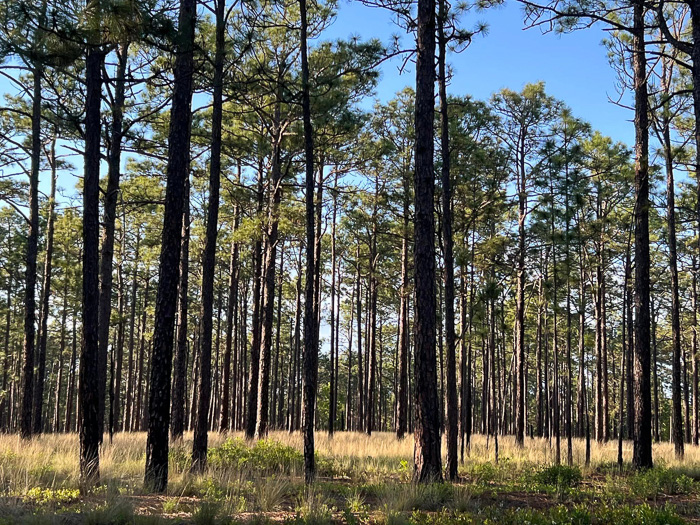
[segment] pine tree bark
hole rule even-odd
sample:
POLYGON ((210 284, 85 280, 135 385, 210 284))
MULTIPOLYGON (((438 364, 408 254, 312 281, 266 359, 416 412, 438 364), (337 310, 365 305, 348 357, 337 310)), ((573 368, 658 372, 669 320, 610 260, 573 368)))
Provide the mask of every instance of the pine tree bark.
MULTIPOLYGON (((672 433, 676 458, 682 458, 684 454, 683 421, 681 414, 681 336, 677 252, 675 206, 675 189, 673 160, 673 148, 670 135, 670 123, 664 119, 661 135, 665 161, 667 201, 667 217, 669 264, 671 283, 672 373, 672 398, 673 424, 672 433)), ((668 86, 662 85, 662 89, 668 92, 668 86)), ((669 110, 664 108, 665 113, 669 110)))
POLYGON ((159 276, 155 315, 148 409, 150 413, 146 454, 145 485, 148 490, 162 492, 166 491, 168 476, 168 441, 171 377, 173 350, 173 340, 179 276, 179 265, 181 245, 181 231, 185 184, 189 169, 189 157, 191 126, 191 106, 194 68, 193 55, 197 0, 181 0, 179 15, 173 90, 168 146, 167 180, 161 250, 159 265, 159 276))
POLYGON ((435 258, 434 191, 434 128, 435 32, 435 0, 418 0, 417 15, 417 48, 415 114, 415 170, 414 175, 415 225, 414 242, 415 322, 415 358, 414 365, 416 396, 416 409, 414 464, 414 480, 420 482, 440 481, 442 477, 441 467, 439 410, 436 363, 436 308, 435 291, 436 281, 435 258))
POLYGON ((409 217, 410 205, 409 201, 410 191, 409 173, 405 172, 402 177, 403 191, 403 206, 401 252, 401 278, 398 337, 399 341, 399 361, 396 428, 397 438, 402 440, 407 430, 408 408, 408 363, 409 343, 408 320, 409 266, 409 217))
MULTIPOLYGON (((228 297, 226 317, 226 344, 224 356, 223 387, 221 414, 221 428, 224 432, 232 427, 231 421, 235 415, 235 411, 231 416, 231 386, 233 386, 233 399, 236 399, 236 388, 235 371, 237 367, 237 352, 234 353, 234 327, 238 314, 238 267, 239 247, 237 242, 232 242, 229 269, 228 297), (234 378, 231 382, 231 367, 234 371, 234 378), (230 363, 233 356, 233 364, 230 363)), ((234 206, 234 232, 239 228, 239 208, 234 206)))
POLYGON ((99 292, 99 197, 101 121, 100 116, 103 51, 96 46, 88 50, 86 64, 85 161, 85 169, 83 193, 83 240, 82 337, 80 355, 79 384, 80 483, 84 489, 94 485, 99 479, 100 412, 98 328, 99 292))
POLYGON ((644 21, 645 6, 641 0, 635 0, 633 7, 633 62, 635 97, 635 190, 636 196, 635 211, 635 308, 636 312, 634 366, 635 420, 633 466, 638 469, 653 467, 652 450, 651 419, 650 346, 649 277, 649 185, 648 162, 648 97, 646 75, 646 61, 644 39, 645 28, 644 21))
POLYGON ((279 207, 281 200, 282 167, 281 162, 281 144, 283 129, 281 125, 281 87, 277 95, 274 118, 274 132, 271 176, 269 181, 268 202, 268 215, 265 236, 265 257, 263 269, 261 320, 261 346, 258 385, 259 392, 256 407, 255 438, 259 439, 267 436, 269 423, 269 405, 270 371, 272 348, 272 334, 274 327, 274 309, 277 261, 277 251, 279 232, 279 207))

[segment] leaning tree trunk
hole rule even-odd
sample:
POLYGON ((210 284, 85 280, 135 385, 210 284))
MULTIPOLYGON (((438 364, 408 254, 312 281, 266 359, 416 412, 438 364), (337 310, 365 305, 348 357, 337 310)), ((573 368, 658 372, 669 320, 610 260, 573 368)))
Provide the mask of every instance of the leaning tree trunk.
POLYGON ((436 306, 435 293, 436 279, 435 256, 434 193, 434 123, 435 0, 418 0, 417 17, 417 43, 415 121, 415 163, 414 186, 415 213, 414 254, 415 310, 415 358, 414 365, 416 396, 415 448, 414 453, 414 480, 421 482, 441 481, 440 425, 436 363, 436 306))
POLYGON ((193 55, 197 0, 180 0, 177 53, 175 61, 173 99, 171 111, 166 178, 167 179, 157 295, 155 308, 153 346, 150 371, 149 410, 149 423, 146 454, 145 487, 155 492, 164 492, 167 486, 168 474, 168 441, 171 375, 173 351, 173 337, 177 296, 181 242, 181 231, 185 184, 189 169, 189 157, 191 126, 191 107, 194 66, 193 55))

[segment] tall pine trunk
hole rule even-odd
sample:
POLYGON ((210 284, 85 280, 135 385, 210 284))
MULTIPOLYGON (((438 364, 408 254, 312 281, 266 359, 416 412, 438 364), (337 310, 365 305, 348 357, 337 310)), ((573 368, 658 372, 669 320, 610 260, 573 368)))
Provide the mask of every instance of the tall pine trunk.
POLYGON ((85 160, 85 171, 83 193, 83 234, 82 337, 80 355, 79 385, 80 478, 83 489, 91 486, 99 480, 99 449, 101 426, 99 416, 100 393, 99 386, 98 314, 99 302, 99 197, 101 121, 100 114, 102 78, 103 51, 97 47, 91 47, 87 52, 86 69, 85 160))
POLYGON ((166 174, 167 179, 161 249, 159 264, 159 278, 155 310, 153 344, 150 372, 148 409, 150 413, 146 454, 145 485, 148 490, 162 492, 166 491, 168 476, 168 441, 171 377, 173 350, 173 340, 179 276, 179 265, 181 245, 181 231, 185 184, 189 169, 189 157, 191 126, 191 108, 194 66, 193 55, 197 0, 181 0, 180 5, 174 74, 174 84, 168 142, 168 160, 166 174))
POLYGON ((434 138, 435 22, 435 0, 418 0, 417 15, 417 48, 415 114, 415 165, 414 184, 415 216, 414 250, 415 314, 415 358, 414 365, 416 396, 416 413, 413 479, 422 483, 442 480, 439 406, 437 386, 436 355, 436 289, 434 203, 434 138))
POLYGON ((651 417, 650 345, 649 274, 650 263, 649 254, 649 184, 648 161, 648 97, 646 75, 646 61, 644 39, 645 29, 644 20, 645 6, 641 0, 635 0, 633 15, 633 62, 635 97, 635 190, 636 196, 635 211, 635 308, 636 312, 634 366, 635 422, 633 464, 636 469, 653 467, 652 452, 651 417))
POLYGON ((119 188, 123 129, 123 112, 125 101, 125 79, 128 56, 128 43, 120 46, 117 51, 118 63, 115 82, 114 99, 112 106, 112 119, 109 145, 107 186, 104 198, 104 212, 100 258, 100 280, 98 313, 99 381, 99 411, 100 437, 103 433, 105 408, 105 393, 107 378, 107 355, 112 302, 112 288, 113 280, 112 275, 114 247, 116 212, 119 188))
POLYGON ((209 420, 209 405, 211 398, 211 362, 213 318, 214 284, 216 265, 216 247, 218 231, 219 200, 220 188, 223 97, 223 76, 225 44, 225 0, 215 0, 216 26, 216 45, 214 65, 212 119, 212 131, 209 174, 209 200, 207 210, 206 235, 202 261, 202 294, 200 333, 200 381, 197 416, 194 431, 192 459, 192 471, 202 473, 206 467, 209 420))

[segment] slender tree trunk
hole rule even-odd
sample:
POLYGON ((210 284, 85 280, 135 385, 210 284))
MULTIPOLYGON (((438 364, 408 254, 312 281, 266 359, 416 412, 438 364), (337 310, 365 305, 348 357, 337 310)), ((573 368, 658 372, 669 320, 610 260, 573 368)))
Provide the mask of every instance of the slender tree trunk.
POLYGON ((42 102, 41 87, 43 68, 38 60, 34 63, 33 74, 31 160, 29 187, 29 218, 26 254, 24 310, 24 333, 20 433, 22 438, 29 438, 32 434, 32 419, 34 379, 35 337, 37 264, 39 216, 38 188, 41 154, 41 106, 42 102))
POLYGON ((212 387, 211 380, 212 327, 213 317, 214 285, 216 266, 216 250, 218 227, 221 160, 222 113, 223 109, 223 76, 225 45, 225 0, 216 0, 215 5, 216 27, 216 46, 214 64, 212 119, 212 132, 209 177, 209 200, 207 210, 206 234, 202 262, 202 289, 201 322, 199 362, 200 362, 200 380, 197 417, 194 432, 192 459, 192 471, 200 473, 206 468, 209 420, 208 413, 212 387))
MULTIPOLYGON (((221 427, 222 431, 226 431, 232 426, 229 419, 231 400, 231 384, 233 385, 233 398, 235 401, 237 391, 236 387, 235 372, 237 365, 237 352, 234 352, 234 325, 238 326, 235 321, 238 315, 238 295, 239 275, 238 268, 239 246, 237 242, 232 242, 229 269, 228 297, 226 317, 227 321, 226 328, 226 344, 224 356, 223 387, 221 414, 221 427), (234 378, 232 383, 231 381, 231 363, 233 353, 233 361, 234 378)), ((233 226, 234 232, 238 229, 240 218, 237 204, 234 208, 234 222, 233 226)))
POLYGON ((333 206, 331 230, 331 302, 330 325, 331 330, 330 349, 330 377, 329 410, 328 429, 329 437, 333 437, 337 409, 336 386, 335 368, 337 365, 336 355, 338 343, 335 330, 336 316, 336 270, 337 264, 336 241, 337 203, 338 197, 337 193, 338 185, 338 175, 336 172, 334 188, 332 192, 333 200, 333 206))
POLYGON ((54 135, 50 148, 51 182, 46 237, 46 247, 42 293, 40 308, 40 317, 38 359, 33 396, 33 434, 40 434, 42 430, 42 415, 46 369, 46 355, 48 335, 48 327, 49 305, 51 294, 52 265, 54 238, 55 208, 56 180, 56 136, 54 135))
POLYGON ((122 427, 126 431, 131 431, 130 425, 132 409, 133 391, 134 362, 133 358, 136 327, 136 311, 138 284, 138 271, 140 240, 140 229, 137 229, 136 236, 136 244, 134 253, 132 283, 129 326, 130 326, 128 353, 128 365, 124 415, 122 427))
MULTIPOLYGON (((253 288, 253 294, 252 341, 249 368, 248 393, 246 400, 245 439, 254 439, 255 431, 257 416, 257 407, 259 391, 260 348, 261 326, 261 279, 263 260, 263 250, 262 241, 256 240, 253 246, 253 261, 254 265, 253 288)), ((262 165, 260 165, 258 172, 258 200, 257 207, 258 213, 262 214, 264 195, 262 165)))
POLYGON ((311 118, 307 37, 307 7, 306 0, 299 0, 300 14, 301 81, 302 87, 302 108, 305 158, 306 246, 304 325, 304 378, 303 389, 304 411, 304 447, 305 481, 307 485, 314 481, 316 473, 314 450, 314 433, 316 392, 318 377, 318 346, 317 321, 314 305, 316 294, 314 269, 315 255, 314 192, 314 156, 313 132, 311 118))
POLYGON ((409 219, 410 205, 409 200, 410 184, 409 175, 406 171, 403 175, 403 224, 401 254, 401 279, 398 334, 399 344, 399 363, 397 409, 397 422, 396 431, 398 440, 403 438, 407 430, 408 408, 408 364, 409 342, 408 322, 409 266, 409 219))
POLYGON ((125 101, 125 80, 128 55, 128 42, 118 47, 117 51, 118 61, 115 83, 114 100, 111 108, 112 114, 108 159, 108 168, 107 185, 104 201, 104 212, 99 270, 100 274, 99 302, 98 311, 98 363, 99 399, 98 414, 100 442, 104 429, 106 389, 107 379, 107 357, 110 322, 112 306, 112 289, 113 281, 112 277, 115 231, 116 211, 119 188, 123 128, 123 112, 125 101))
POLYGON ((274 327, 274 309, 277 260, 277 254, 279 218, 279 207, 281 200, 282 169, 281 164, 281 143, 283 130, 281 126, 281 94, 280 89, 275 107, 274 122, 274 137, 272 165, 269 192, 268 216, 265 237, 265 259, 263 268, 262 297, 261 340, 260 364, 258 382, 258 397, 256 407, 255 437, 259 439, 267 436, 269 423, 269 404, 270 370, 272 347, 272 334, 274 327))
POLYGON ((76 370, 77 348, 76 323, 76 312, 73 312, 72 319, 72 344, 71 357, 69 365, 69 376, 67 396, 65 411, 64 426, 64 432, 69 432, 73 430, 73 414, 74 404, 75 386, 76 370))
POLYGON ((452 194, 450 170, 449 115, 446 88, 446 60, 447 40, 444 29, 448 14, 446 0, 439 0, 439 11, 437 19, 439 53, 438 58, 438 75, 441 124, 440 144, 442 163, 441 175, 442 189, 442 219, 445 305, 444 315, 446 355, 446 386, 447 396, 446 400, 447 410, 446 426, 447 440, 447 478, 453 482, 457 477, 458 459, 457 449, 458 433, 458 404, 457 393, 454 306, 454 266, 452 224, 452 194))
POLYGON ((181 440, 185 427, 185 400, 187 396, 188 331, 189 281, 189 251, 190 229, 190 183, 188 174, 185 181, 179 267, 178 296, 177 324, 173 370, 173 375, 170 434, 173 441, 181 440))
POLYGON ((54 417, 52 426, 53 432, 57 433, 61 431, 61 417, 60 412, 62 385, 63 382, 64 354, 66 347, 67 318, 68 306, 68 278, 64 275, 63 300, 61 320, 60 345, 58 359, 58 374, 56 382, 54 409, 54 417))
POLYGON ((525 413, 525 390, 524 379, 525 357, 525 288, 526 270, 525 266, 526 252, 526 231, 525 224, 527 213, 527 196, 524 139, 524 135, 519 148, 519 173, 517 185, 518 193, 518 241, 516 299, 515 342, 515 355, 516 375, 514 384, 516 389, 515 398, 515 436, 516 446, 524 447, 525 413))

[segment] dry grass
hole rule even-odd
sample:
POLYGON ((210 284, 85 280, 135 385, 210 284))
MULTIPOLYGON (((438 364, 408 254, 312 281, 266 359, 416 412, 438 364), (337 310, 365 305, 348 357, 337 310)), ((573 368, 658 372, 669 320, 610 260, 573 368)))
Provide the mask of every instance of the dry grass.
MULTIPOLYGON (((444 509, 459 512, 497 503, 512 509, 537 505, 545 509, 566 499, 600 501, 601 496, 617 505, 672 496, 696 503, 700 477, 700 447, 687 446, 684 461, 676 460, 672 444, 660 443, 654 446, 655 464, 665 467, 647 477, 626 472, 621 478, 616 473, 617 442, 592 443, 591 468, 584 468, 585 441, 574 440, 573 458, 582 470, 584 482, 581 486, 544 487, 534 474, 554 461, 554 442, 544 439, 527 439, 524 448, 516 448, 513 436, 499 437, 500 466, 494 466, 493 441, 481 435, 473 436, 471 450, 459 470, 464 479, 460 485, 418 487, 406 482, 410 479, 413 451, 412 435, 399 442, 392 433, 337 433, 330 439, 325 431, 316 433, 316 450, 322 477, 311 491, 304 490, 301 456, 302 435, 272 431, 268 444, 262 443, 254 463, 236 462, 238 455, 246 451, 242 433, 210 434, 209 447, 225 452, 221 446, 227 439, 238 439, 229 455, 212 461, 204 475, 190 476, 186 464, 192 447, 192 434, 171 447, 170 483, 166 496, 146 495, 142 490, 146 433, 126 433, 115 435, 113 443, 105 442, 100 453, 101 486, 87 499, 77 495, 79 472, 77 435, 44 435, 25 442, 15 435, 0 435, 0 508, 15 500, 18 506, 43 509, 43 513, 72 508, 79 514, 126 503, 139 517, 187 516, 197 521, 215 507, 225 516, 259 515, 288 517, 301 514, 306 523, 330 523, 330 515, 341 511, 376 518, 378 513, 405 513, 415 509, 430 511, 444 509), (287 462, 281 468, 279 450, 287 462)), ((623 451, 626 462, 631 458, 632 444, 625 441, 623 451)), ((566 440, 562 444, 562 460, 566 458, 566 440)), ((0 510, 0 524, 14 520, 4 521, 0 510)))
MULTIPOLYGON (((21 494, 36 486, 52 488, 77 487, 79 471, 77 434, 47 434, 25 442, 15 435, 0 435, 0 492, 7 494, 21 494)), ((393 473, 399 475, 410 469, 413 452, 413 440, 411 436, 398 441, 392 433, 374 433, 371 437, 361 433, 338 432, 331 438, 324 432, 318 432, 316 438, 317 454, 337 465, 340 475, 356 476, 360 475, 369 480, 393 473)), ((105 442, 101 450, 100 459, 101 477, 105 484, 119 487, 123 491, 131 492, 140 490, 145 460, 145 433, 122 433, 115 436, 113 443, 105 442)), ((552 463, 554 459, 554 443, 546 439, 527 439, 524 449, 517 448, 511 435, 499 438, 500 458, 515 466, 552 463)), ((681 461, 675 458, 673 446, 667 442, 654 445, 654 458, 656 463, 668 467, 679 467, 694 472, 700 472, 700 447, 687 446, 685 458, 681 461)), ((493 441, 481 435, 474 435, 466 464, 493 462, 493 441)), ((593 441, 591 453, 591 468, 617 462, 617 441, 602 444, 593 441)), ((302 435, 284 432, 272 432, 268 438, 302 451, 302 435)), ((216 478, 224 484, 241 479, 241 473, 233 469, 217 469, 204 475, 216 478)), ((573 461, 583 468, 585 456, 585 442, 576 438, 573 442, 573 461)), ((172 467, 171 472, 171 485, 181 488, 192 481, 186 473, 172 467)), ((211 433, 209 439, 210 447, 215 448, 228 438, 244 438, 240 433, 223 434, 211 433)), ((188 455, 191 448, 191 433, 179 445, 181 454, 188 455)), ((623 452, 626 462, 631 457, 632 443, 626 441, 623 445, 623 452)), ((562 440, 562 458, 566 459, 566 441, 562 440)), ((249 478, 256 473, 246 473, 244 477, 249 478)))

